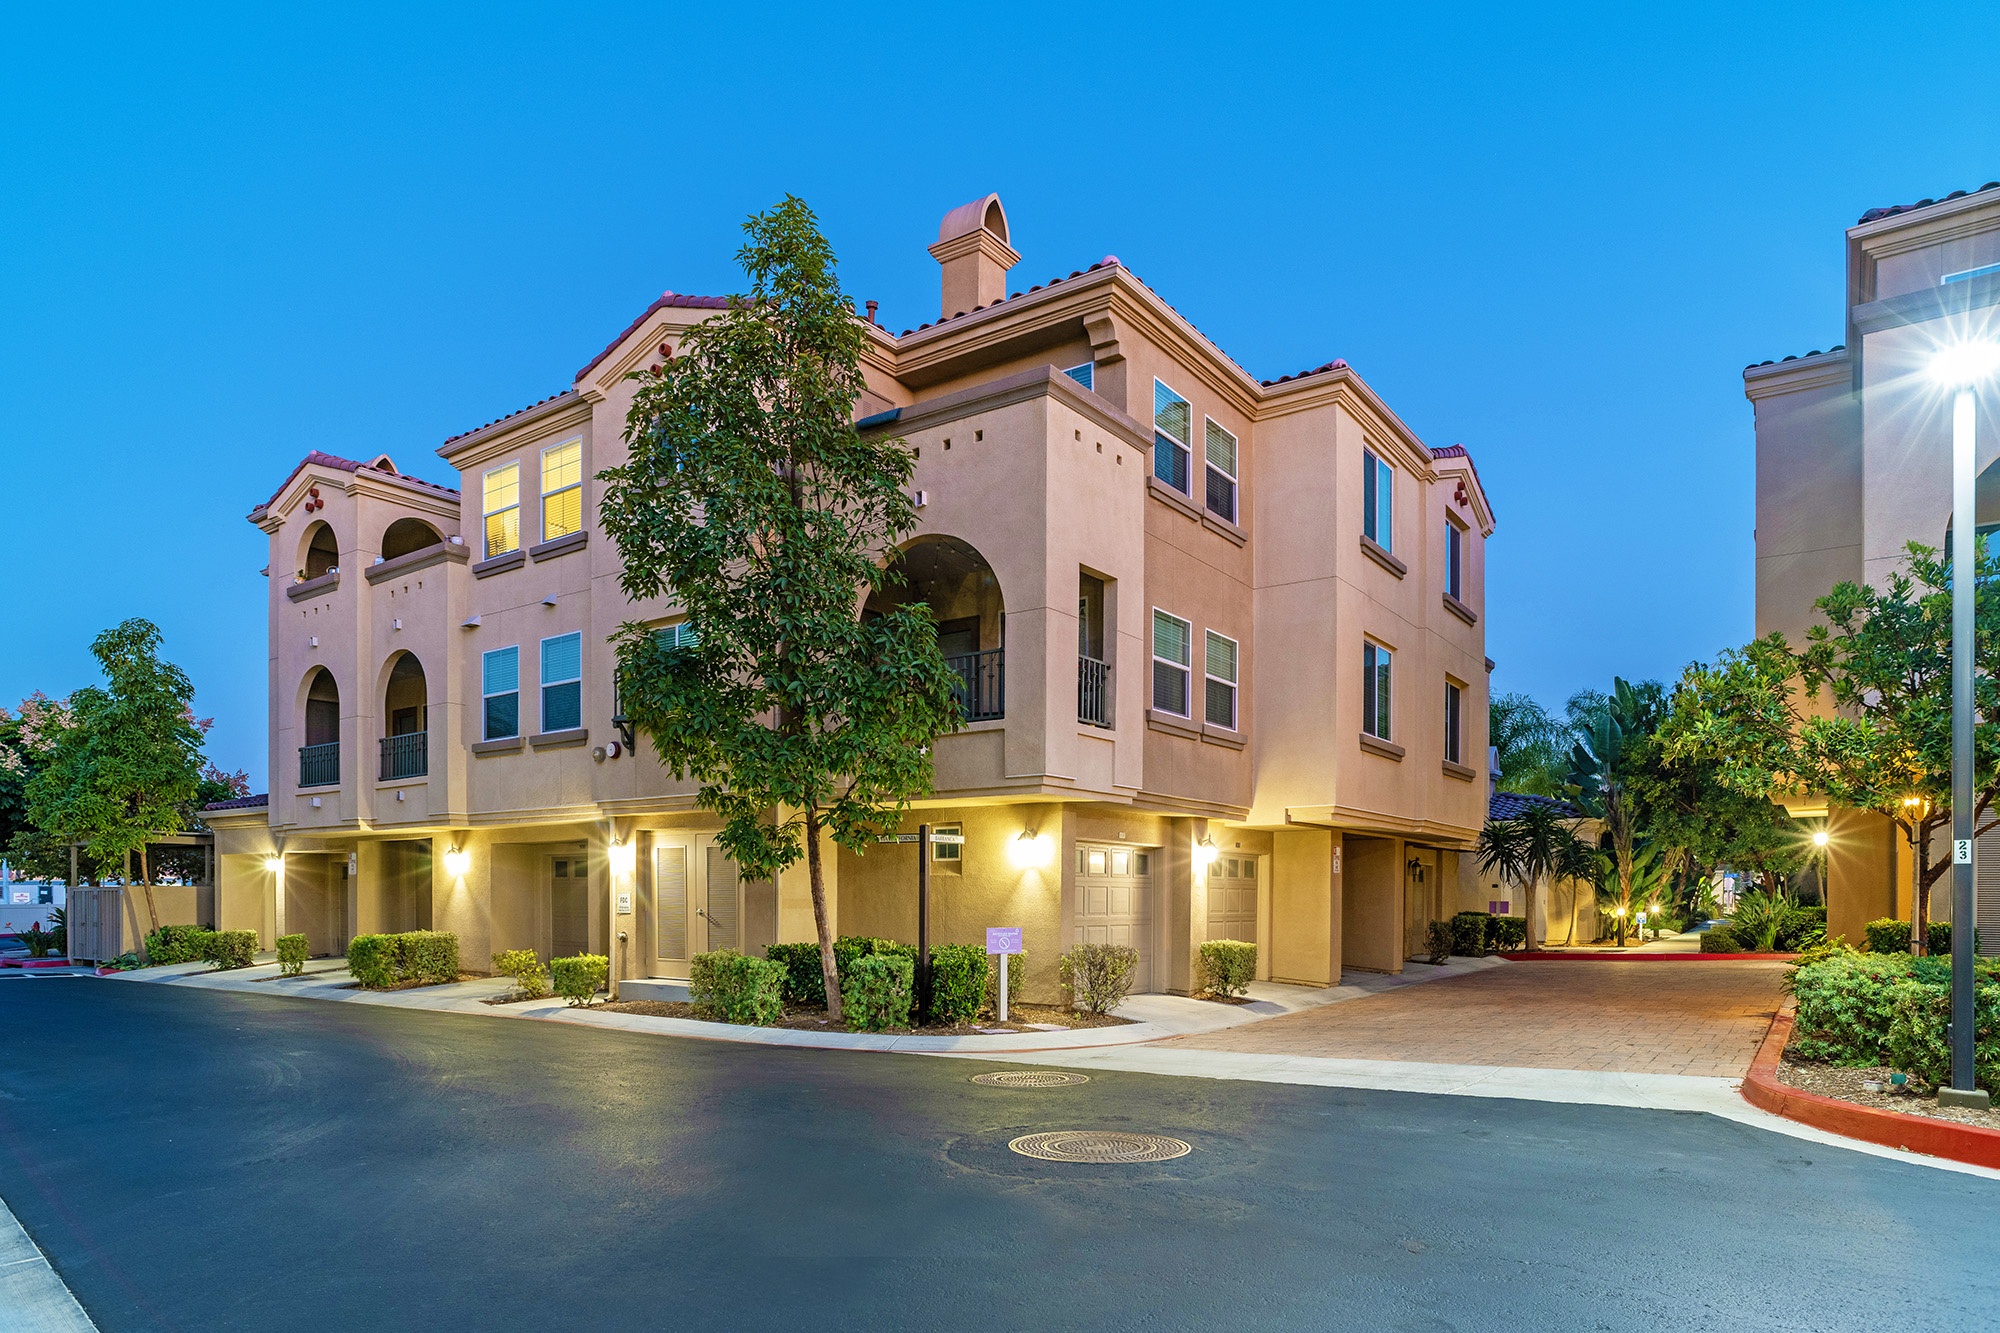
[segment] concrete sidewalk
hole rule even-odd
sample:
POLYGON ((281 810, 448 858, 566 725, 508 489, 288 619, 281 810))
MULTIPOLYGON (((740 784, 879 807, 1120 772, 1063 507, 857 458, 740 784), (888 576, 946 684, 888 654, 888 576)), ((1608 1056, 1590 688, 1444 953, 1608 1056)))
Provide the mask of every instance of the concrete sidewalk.
POLYGON ((957 1037, 799 1031, 576 1008, 557 998, 500 1005, 483 1003, 513 989, 510 980, 490 978, 398 991, 366 991, 354 987, 344 961, 330 959, 313 960, 298 978, 282 978, 273 957, 265 954, 254 967, 217 972, 200 963, 164 966, 111 974, 108 979, 512 1018, 539 1019, 688 1037, 781 1046, 922 1053, 1042 1051, 1137 1045, 1170 1037, 1206 1034, 1440 980, 1463 977, 1508 965, 1502 958, 1454 958, 1445 966, 1416 965, 1399 976, 1356 974, 1337 987, 1321 988, 1260 982, 1249 986, 1249 1004, 1226 1004, 1162 994, 1133 996, 1113 1012, 1132 1021, 1128 1026, 957 1037))
POLYGON ((27 1235, 4 1201, 0 1201, 0 1325, 12 1333, 95 1333, 96 1328, 42 1252, 27 1235))

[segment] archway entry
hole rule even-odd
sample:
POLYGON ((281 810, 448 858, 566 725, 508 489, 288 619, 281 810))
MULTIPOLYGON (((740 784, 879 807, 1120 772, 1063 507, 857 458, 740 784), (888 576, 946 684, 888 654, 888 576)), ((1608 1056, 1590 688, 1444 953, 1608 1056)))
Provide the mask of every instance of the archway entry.
POLYGON ((386 731, 380 742, 379 780, 388 781, 425 776, 428 770, 427 683, 421 663, 413 653, 403 652, 398 655, 391 668, 384 692, 384 712, 386 731))
POLYGON ((949 536, 925 536, 915 540, 898 552, 892 564, 889 585, 870 597, 863 614, 880 614, 917 602, 928 606, 936 623, 939 648, 959 681, 956 692, 967 722, 1005 717, 1005 610, 1000 584, 990 564, 971 544, 949 536))
POLYGON ((299 784, 300 788, 338 785, 340 781, 339 747, 340 709, 339 691, 331 672, 322 667, 316 669, 309 683, 304 706, 304 743, 299 749, 299 784))

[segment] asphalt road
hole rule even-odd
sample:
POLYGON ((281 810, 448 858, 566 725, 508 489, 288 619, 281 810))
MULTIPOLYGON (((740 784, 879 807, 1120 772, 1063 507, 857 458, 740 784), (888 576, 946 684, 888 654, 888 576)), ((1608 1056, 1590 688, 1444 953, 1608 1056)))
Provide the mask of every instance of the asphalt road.
POLYGON ((914 1056, 805 1051, 77 978, 0 984, 0 1193, 106 1333, 130 1330, 843 1329, 1844 1329, 1984 1327, 2000 1308, 2000 1184, 1806 1143, 1702 1115, 1100 1073, 1084 1088, 1018 1092, 969 1085, 979 1063, 914 1056), (1191 1156, 1151 1166, 1053 1166, 1009 1153, 1015 1135, 1074 1126, 1163 1132, 1193 1143, 1191 1156))

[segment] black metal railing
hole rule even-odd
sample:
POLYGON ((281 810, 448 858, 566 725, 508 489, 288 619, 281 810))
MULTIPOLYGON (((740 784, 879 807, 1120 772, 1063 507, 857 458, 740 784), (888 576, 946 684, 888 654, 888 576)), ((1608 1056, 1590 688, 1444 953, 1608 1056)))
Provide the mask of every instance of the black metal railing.
POLYGON ((299 747, 300 772, 299 787, 334 786, 340 783, 339 745, 338 741, 299 747))
POLYGON ((380 741, 380 780, 385 781, 426 776, 428 769, 427 731, 382 737, 380 741))
POLYGON ((1081 654, 1078 660, 1078 718, 1080 722, 1107 728, 1111 726, 1111 669, 1107 663, 1081 654))
POLYGON ((997 649, 962 655, 949 655, 943 660, 959 679, 954 692, 967 722, 1004 718, 1004 650, 997 649))

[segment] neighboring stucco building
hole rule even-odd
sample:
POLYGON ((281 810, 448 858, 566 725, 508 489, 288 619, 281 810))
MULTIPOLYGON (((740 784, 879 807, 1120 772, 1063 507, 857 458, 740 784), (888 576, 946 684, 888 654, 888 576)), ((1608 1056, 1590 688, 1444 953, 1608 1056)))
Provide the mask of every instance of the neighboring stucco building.
MULTIPOLYGON (((1745 368, 1745 393, 1754 406, 1756 437, 1756 633, 1782 632, 1796 645, 1818 618, 1812 604, 1843 579, 1879 585, 1902 564, 1907 541, 1942 547, 1950 524, 1950 408, 1948 396, 1926 373, 1932 352, 1964 338, 2000 335, 2000 181, 1976 190, 1867 212, 1847 231, 1844 344, 1745 368)), ((1838 809, 1829 812, 1828 933, 1858 940, 1867 921, 1888 915, 1909 918, 1912 857, 1886 818, 1838 809)), ((2000 474, 1990 468, 2000 449, 1999 385, 1980 394, 1977 522, 1982 533, 2000 524, 2000 474)), ((2000 837, 1988 835, 1977 848, 1979 925, 1986 940, 2000 948, 2000 837)), ((1949 893, 1932 891, 1932 917, 1949 919, 1949 893)), ((1825 813, 1803 804, 1797 814, 1825 813)))
MULTIPOLYGON (((1143 955, 1139 989, 1186 991, 1203 939, 1258 940, 1262 976, 1330 985, 1346 966, 1397 972, 1422 943, 1486 814, 1487 683, 1484 544, 1494 520, 1466 450, 1426 447, 1343 361, 1260 383, 1112 257, 1009 296, 1010 226, 996 195, 949 213, 930 252, 942 266, 943 318, 897 336, 869 321, 859 428, 902 436, 914 450, 921 526, 900 555, 963 681, 967 728, 935 744, 936 793, 908 818, 963 832, 964 843, 934 849, 933 940, 979 941, 990 924, 1025 928, 1029 996, 1054 998, 1056 953, 1076 939, 1131 942, 1143 955)), ((691 791, 620 728, 609 636, 627 621, 678 626, 673 603, 630 604, 618 587, 619 553, 596 525, 600 472, 623 462, 632 371, 659 364, 723 299, 665 293, 583 368, 567 390, 443 445, 453 487, 416 480, 371 447, 350 459, 310 453, 249 517, 270 536, 270 792, 267 804, 207 811, 223 851, 222 926, 307 932, 316 950, 334 953, 356 932, 427 927, 457 931, 469 967, 502 948, 608 952, 621 978, 683 977, 693 952, 813 937, 804 866, 773 884, 741 884, 691 791)), ((892 844, 826 858, 837 931, 914 938, 916 850, 892 844)))

